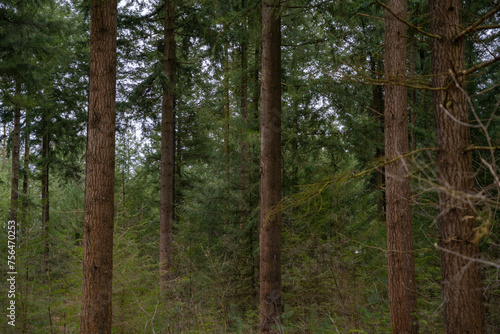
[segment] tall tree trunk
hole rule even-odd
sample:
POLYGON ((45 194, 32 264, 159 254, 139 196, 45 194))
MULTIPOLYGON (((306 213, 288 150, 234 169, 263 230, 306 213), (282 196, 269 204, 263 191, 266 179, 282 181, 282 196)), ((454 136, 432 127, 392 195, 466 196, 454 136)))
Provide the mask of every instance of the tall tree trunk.
POLYGON ((225 53, 224 70, 224 94, 225 98, 224 109, 224 157, 225 177, 228 187, 229 183, 229 124, 230 110, 229 87, 229 53, 228 49, 229 47, 227 43, 224 46, 225 53))
MULTIPOLYGON (((13 137, 12 160, 12 170, 11 193, 11 197, 10 220, 17 222, 18 200, 19 174, 20 138, 20 116, 21 112, 20 107, 16 104, 14 107, 14 128, 13 137)), ((16 82, 16 96, 19 97, 21 92, 20 91, 20 85, 16 82)))
POLYGON ((92 1, 91 16, 91 37, 89 91, 89 110, 87 136, 87 149, 84 230, 83 274, 82 303, 80 333, 84 334, 95 333, 107 334, 111 332, 112 316, 112 284, 113 254, 115 153, 116 59, 117 13, 117 0, 107 0, 105 1, 92 1))
POLYGON ((22 220, 24 224, 28 224, 27 213, 29 201, 28 197, 29 177, 30 176, 29 172, 30 150, 30 122, 28 116, 28 112, 26 112, 25 138, 24 149, 24 158, 23 179, 23 183, 22 187, 23 199, 22 203, 23 209, 23 218, 22 220))
POLYGON ((162 133, 161 150, 161 197, 160 220, 160 284, 163 291, 170 280, 170 272, 173 266, 173 232, 174 208, 175 186, 175 115, 174 111, 175 105, 175 84, 174 80, 175 62, 175 33, 174 29, 175 7, 174 0, 166 0, 165 5, 164 36, 164 51, 163 70, 168 82, 164 86, 162 106, 162 125, 161 129, 162 133))
MULTIPOLYGON (((26 111, 26 117, 24 153, 24 162, 23 185, 23 211, 22 209, 23 216, 22 220, 23 232, 24 249, 29 253, 29 244, 30 240, 29 225, 29 178, 30 176, 29 171, 30 149, 30 124, 28 114, 26 111)), ((28 309, 27 305, 28 301, 27 296, 29 296, 28 290, 29 284, 29 264, 27 260, 25 263, 24 290, 24 295, 22 298, 22 333, 27 333, 28 321, 27 322, 28 314, 28 309)))
MULTIPOLYGON (((243 125, 242 138, 240 146, 241 154, 241 172, 240 181, 242 202, 244 207, 246 206, 246 200, 245 200, 248 184, 248 143, 245 138, 248 128, 248 78, 247 74, 248 68, 248 57, 247 52, 248 48, 247 33, 247 23, 245 18, 242 24, 242 40, 240 48, 241 56, 241 70, 242 74, 241 85, 241 94, 240 111, 243 125)), ((245 1, 242 0, 242 8, 245 8, 245 1)))
MULTIPOLYGON (((470 144, 470 128, 463 123, 468 124, 468 110, 465 96, 452 81, 450 72, 456 74, 465 69, 464 42, 463 38, 453 41, 462 28, 461 14, 461 0, 430 0, 431 32, 442 37, 431 41, 431 58, 433 78, 433 87, 442 89, 433 91, 433 99, 436 145, 438 149, 436 165, 438 186, 440 246, 443 299, 444 323, 446 333, 484 333, 484 317, 481 273, 479 264, 470 258, 480 258, 478 245, 475 239, 476 216, 474 204, 470 202, 467 195, 473 193, 474 181, 471 153, 465 150, 470 144), (461 123, 456 121, 446 114, 445 110, 461 123)), ((457 76, 458 83, 465 89, 465 76, 457 76)))
POLYGON ((260 333, 277 333, 275 326, 280 324, 282 311, 281 286, 281 212, 280 208, 281 194, 281 58, 280 47, 281 43, 280 22, 280 0, 262 0, 262 57, 261 118, 261 154, 260 171, 261 175, 260 194, 260 327, 260 333))
POLYGON ((42 123, 44 125, 45 131, 42 141, 42 153, 41 192, 42 214, 42 223, 43 257, 44 267, 43 265, 43 270, 47 278, 45 283, 48 288, 48 303, 47 307, 49 322, 50 333, 53 333, 53 327, 51 309, 51 289, 50 268, 50 264, 49 260, 50 256, 49 227, 49 214, 50 210, 49 195, 49 187, 50 147, 50 141, 48 121, 48 117, 44 116, 42 123))
POLYGON ((42 151, 41 192, 42 214, 42 227, 43 249, 44 267, 43 269, 46 274, 49 275, 49 238, 48 234, 49 226, 49 214, 50 210, 49 199, 49 164, 50 142, 48 128, 47 123, 47 119, 45 116, 43 122, 46 131, 43 135, 42 144, 42 151))
MULTIPOLYGON (((375 114, 376 136, 376 159, 382 159, 385 155, 383 146, 384 124, 383 120, 384 108, 383 88, 379 85, 373 85, 372 90, 372 103, 375 114)), ((382 166, 381 169, 376 171, 376 188, 378 192, 377 205, 377 216, 379 221, 385 221, 384 212, 385 205, 384 186, 384 171, 382 166)), ((383 67, 381 59, 376 59, 370 54, 370 65, 372 73, 376 75, 375 79, 382 80, 382 74, 380 73, 383 67)))
MULTIPOLYGON (((385 87, 385 108, 384 112, 385 136, 385 154, 388 161, 399 158, 386 166, 386 215, 387 235, 389 300, 390 322, 393 333, 418 333, 418 326, 416 314, 416 287, 413 251, 413 240, 410 195, 410 184, 407 159, 402 157, 408 152, 408 119, 407 90, 405 85, 407 68, 406 63, 407 51, 406 26, 386 9, 385 18, 385 77, 389 82, 385 87)), ((385 3, 401 18, 405 18, 407 14, 406 0, 389 0, 385 3)))
MULTIPOLYGON (((414 151, 416 150, 416 136, 415 132, 416 118, 416 89, 412 88, 410 91, 410 111, 411 135, 410 133, 411 139, 411 150, 414 151)), ((413 37, 410 42, 410 46, 409 63, 410 80, 414 81, 416 76, 415 65, 415 43, 413 37)))

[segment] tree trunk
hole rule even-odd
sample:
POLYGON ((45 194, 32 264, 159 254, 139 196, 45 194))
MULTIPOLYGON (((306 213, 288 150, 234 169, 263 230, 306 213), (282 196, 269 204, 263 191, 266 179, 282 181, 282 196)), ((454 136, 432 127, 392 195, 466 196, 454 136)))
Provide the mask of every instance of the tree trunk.
MULTIPOLYGON (((410 109, 411 135, 410 133, 411 139, 411 150, 414 151, 416 150, 416 136, 415 132, 416 120, 416 89, 412 88, 410 91, 410 109)), ((416 75, 415 66, 415 43, 413 37, 410 42, 409 66, 410 70, 410 77, 411 81, 415 80, 416 75)))
MULTIPOLYGON (((406 26, 386 9, 385 18, 385 72, 386 80, 390 81, 385 87, 385 107, 384 111, 385 137, 385 154, 388 161, 399 158, 386 166, 386 212, 388 263, 389 304, 391 326, 393 333, 418 333, 418 326, 416 314, 416 286, 414 266, 410 192, 410 184, 407 159, 401 157, 408 152, 408 119, 407 90, 405 85, 407 67, 406 66, 406 26)), ((406 0, 389 0, 385 3, 399 16, 405 18, 407 14, 406 0)))
MULTIPOLYGON (((248 67, 248 59, 247 52, 248 48, 247 33, 247 22, 245 18, 242 24, 242 40, 240 49, 241 55, 241 70, 242 74, 241 85, 241 94, 240 109, 243 127, 241 145, 240 143, 241 157, 241 173, 240 180, 242 204, 243 209, 242 211, 244 216, 242 220, 246 218, 245 206, 246 208, 246 197, 248 185, 248 143, 245 138, 248 128, 248 79, 247 75, 248 67)), ((246 7, 244 0, 242 2, 242 8, 246 7)))
POLYGON ((91 16, 91 40, 89 86, 89 110, 87 134, 87 152, 84 227, 83 278, 81 320, 80 333, 84 334, 97 333, 106 334, 111 333, 112 315, 112 286, 114 211, 115 137, 116 74, 117 0, 92 1, 91 16))
MULTIPOLYGON (((11 193, 11 197, 10 220, 17 222, 18 200, 19 174, 20 138, 20 117, 21 111, 19 106, 15 104, 14 109, 14 128, 13 137, 12 160, 12 170, 11 193)), ((20 85, 16 82, 16 96, 20 96, 20 85)))
POLYGON ((30 126, 30 122, 28 117, 28 113, 26 111, 25 141, 24 146, 24 157, 23 180, 23 184, 22 188, 23 198, 22 204, 23 208, 23 217, 22 222, 27 225, 28 221, 27 217, 27 213, 29 202, 28 196, 29 178, 30 174, 29 173, 30 149, 30 132, 29 128, 30 126))
POLYGON ((50 205, 49 204, 49 164, 50 142, 47 122, 48 122, 45 116, 43 122, 45 129, 46 133, 43 134, 42 145, 42 151, 41 192, 42 214, 42 228, 43 250, 44 267, 43 269, 47 276, 49 274, 49 254, 50 250, 49 245, 49 238, 48 234, 50 205))
POLYGON ((174 80, 175 62, 175 33, 174 29, 175 7, 174 0, 166 0, 165 7, 164 34, 164 51, 163 70, 167 81, 164 86, 162 106, 162 125, 161 129, 162 133, 161 150, 161 198, 160 221, 160 282, 163 292, 172 275, 170 272, 173 266, 173 232, 175 185, 175 115, 174 111, 175 105, 175 84, 174 80))
MULTIPOLYGON (((229 187, 229 124, 230 110, 229 87, 229 58, 228 43, 225 43, 224 48, 225 52, 224 71, 224 94, 225 98, 224 109, 224 160, 225 176, 226 186, 229 187)), ((230 190, 227 188, 227 192, 230 190)), ((227 217, 227 211, 226 213, 226 219, 227 217)))
MULTIPOLYGON (((470 128, 463 123, 468 124, 468 111, 465 94, 461 92, 452 80, 450 72, 457 74, 465 69, 464 42, 463 38, 453 41, 462 28, 460 13, 462 9, 460 0, 430 0, 431 33, 442 37, 432 39, 431 50, 431 57, 434 89, 442 86, 443 90, 433 90, 433 99, 436 145, 438 149, 436 162, 439 204, 439 219, 441 267, 443 294, 443 305, 445 333, 484 333, 484 319, 482 285, 480 265, 470 258, 479 258, 479 247, 475 240, 476 215, 474 205, 466 196, 473 192, 474 180, 471 153, 465 150, 470 144, 470 128), (444 109, 461 123, 454 120, 445 113, 444 109)), ((457 76, 458 83, 465 89, 465 76, 457 76)))
POLYGON ((282 311, 281 286, 281 214, 280 210, 281 192, 281 58, 280 47, 281 41, 279 12, 280 8, 280 0, 263 0, 262 5, 262 53, 261 122, 261 154, 260 171, 261 175, 260 196, 260 333, 277 333, 276 326, 280 324, 282 311))

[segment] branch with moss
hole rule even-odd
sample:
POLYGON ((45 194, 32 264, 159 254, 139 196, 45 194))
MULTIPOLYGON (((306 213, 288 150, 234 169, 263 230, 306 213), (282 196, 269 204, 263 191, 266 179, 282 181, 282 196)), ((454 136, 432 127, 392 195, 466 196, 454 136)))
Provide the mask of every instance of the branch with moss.
POLYGON ((479 26, 481 23, 485 21, 485 20, 499 11, 500 11, 500 4, 498 4, 493 10, 489 12, 474 23, 470 26, 465 29, 456 36, 454 37, 453 42, 455 42, 459 39, 462 38, 469 33, 476 30, 481 30, 479 26))

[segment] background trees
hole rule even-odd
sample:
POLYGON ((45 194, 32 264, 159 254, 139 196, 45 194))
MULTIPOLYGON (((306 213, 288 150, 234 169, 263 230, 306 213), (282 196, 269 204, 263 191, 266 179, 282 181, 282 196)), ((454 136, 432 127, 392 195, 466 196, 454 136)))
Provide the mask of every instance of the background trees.
MULTIPOLYGON (((175 144, 175 201, 170 282, 165 294, 159 294, 159 232, 161 200, 161 113, 164 88, 169 86, 163 70, 165 2, 124 1, 118 10, 116 160, 114 169, 113 330, 125 333, 148 331, 176 333, 202 331, 246 333, 259 331, 259 209, 261 132, 262 72, 261 6, 255 2, 185 1, 175 1, 175 77, 175 144)), ((384 137, 384 99, 391 95, 384 72, 390 70, 384 58, 384 7, 371 1, 323 2, 295 0, 280 3, 281 32, 280 54, 280 75, 281 115, 281 155, 281 302, 281 331, 324 333, 357 331, 386 333, 390 331, 387 257, 388 253, 383 190, 379 175, 385 170, 384 137)), ((13 0, 0 8, 1 151, 0 174, 0 214, 6 221, 10 214, 14 109, 20 105, 19 256, 19 327, 27 333, 79 331, 80 323, 84 212, 84 144, 86 118, 90 7, 85 3, 63 5, 49 1, 36 1, 37 7, 13 0), (42 228, 42 188, 49 189, 50 199, 48 229, 42 228), (43 138, 49 138, 48 152, 43 146, 43 138), (42 187, 42 174, 51 181, 42 187), (20 83, 20 96, 16 97, 16 82, 20 83)), ((397 150, 410 146, 405 162, 410 178, 415 271, 420 332, 442 332, 446 322, 441 315, 441 268, 439 251, 447 247, 440 235, 439 196, 444 196, 443 177, 435 169, 444 149, 433 144, 437 127, 430 109, 433 92, 430 42, 434 41, 430 24, 432 15, 427 2, 408 2, 407 22, 419 29, 400 28, 407 32, 406 79, 409 115, 400 114, 401 122, 410 121, 409 134, 412 140, 397 150)), ((471 107, 459 109, 470 118, 470 147, 464 140, 474 174, 474 188, 462 189, 475 208, 470 222, 483 260, 496 263, 499 253, 496 225, 496 152, 485 148, 498 145, 498 120, 493 114, 498 97, 498 64, 480 65, 497 58, 496 31, 482 28, 499 24, 494 5, 483 1, 464 4, 462 30, 488 16, 464 36, 465 65, 458 70, 470 69, 465 88, 477 117, 471 107)), ((483 277, 485 332, 498 333, 498 268, 484 263, 474 268, 483 277)), ((454 78, 444 75, 438 79, 450 83, 454 78)), ((386 129, 388 140, 396 134, 386 129)), ((0 243, 3 255, 7 246, 0 243)))

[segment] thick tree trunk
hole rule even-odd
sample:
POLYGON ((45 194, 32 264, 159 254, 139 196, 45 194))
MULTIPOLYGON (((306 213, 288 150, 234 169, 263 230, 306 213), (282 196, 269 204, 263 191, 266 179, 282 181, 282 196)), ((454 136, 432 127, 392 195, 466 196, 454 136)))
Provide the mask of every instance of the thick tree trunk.
POLYGON ((87 154, 84 229, 83 275, 82 302, 80 333, 84 334, 97 333, 104 334, 111 333, 112 315, 112 286, 114 211, 115 137, 116 74, 117 0, 108 0, 106 1, 92 1, 91 16, 91 41, 89 87, 89 110, 87 136, 87 154))
POLYGON ((276 326, 280 324, 282 311, 281 286, 281 214, 280 210, 281 192, 281 59, 280 47, 281 41, 279 10, 280 4, 279 0, 262 0, 262 75, 261 98, 261 154, 260 171, 261 175, 260 198, 260 333, 277 333, 276 326))
POLYGON ((175 33, 174 29, 175 7, 174 0, 166 0, 165 7, 164 34, 164 51, 163 70, 168 82, 164 86, 162 106, 162 124, 161 129, 162 133, 161 150, 161 197, 160 220, 160 283, 163 291, 171 278, 171 270, 173 266, 173 226, 174 216, 175 182, 175 115, 174 111, 175 105, 175 84, 174 80, 175 62, 175 33))
MULTIPOLYGON (((401 157, 408 152, 408 119, 407 90, 405 84, 407 67, 406 66, 406 25, 386 10, 385 21, 385 77, 391 82, 385 86, 385 113, 384 117, 385 131, 385 154, 388 161, 399 158, 386 166, 386 214, 387 236, 389 298, 390 323, 393 333, 418 333, 418 326, 416 314, 416 287, 413 251, 413 240, 410 195, 410 184, 407 159, 401 157)), ((385 3, 400 17, 405 18, 407 10, 406 0, 389 0, 385 3)))
MULTIPOLYGON (((470 144, 470 128, 463 123, 468 124, 468 111, 465 94, 460 91, 452 80, 450 72, 456 74, 465 69, 464 38, 454 41, 455 36, 461 31, 461 0, 430 0, 431 33, 442 37, 432 40, 431 48, 433 80, 433 87, 442 89, 433 91, 436 145, 438 149, 436 162, 439 204, 439 221, 443 294, 444 325, 446 333, 483 333, 484 329, 482 283, 480 265, 470 258, 480 258, 478 245, 475 239, 476 215, 474 206, 466 195, 473 193, 474 181, 471 153, 465 150, 470 144), (445 110, 461 123, 456 121, 446 114, 445 110)), ((465 77, 456 76, 458 83, 465 89, 465 77)))
MULTIPOLYGON (((20 117, 21 111, 19 106, 15 105, 14 108, 14 128, 13 137, 12 160, 12 170, 11 193, 11 197, 10 220, 17 222, 18 200, 19 174, 20 146, 20 117)), ((16 95, 19 96, 20 94, 20 88, 19 84, 16 84, 16 95)))

